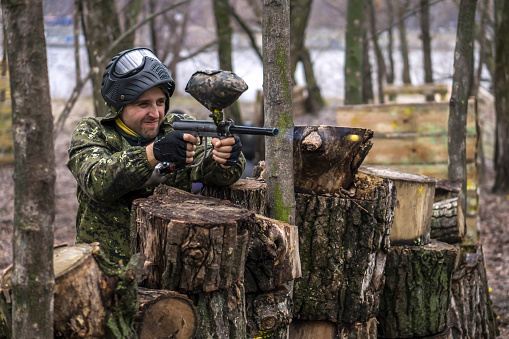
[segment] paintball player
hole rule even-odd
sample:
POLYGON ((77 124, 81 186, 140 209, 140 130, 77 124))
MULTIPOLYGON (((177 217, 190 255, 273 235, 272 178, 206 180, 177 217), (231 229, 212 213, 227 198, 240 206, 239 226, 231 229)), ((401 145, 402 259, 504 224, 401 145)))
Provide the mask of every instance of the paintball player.
POLYGON ((90 117, 82 119, 74 129, 68 150, 69 158, 67 166, 77 181, 77 196, 79 204, 76 221, 76 243, 99 242, 103 251, 114 263, 123 260, 125 264, 130 256, 130 213, 133 200, 150 196, 158 184, 162 183, 191 192, 193 181, 211 185, 231 185, 240 178, 245 166, 245 159, 241 151, 241 144, 237 136, 222 139, 212 138, 213 151, 208 154, 201 165, 191 168, 185 166, 198 162, 203 156, 205 150, 198 137, 171 128, 174 115, 168 113, 171 97, 176 86, 168 70, 148 48, 135 48, 122 52, 112 59, 106 67, 103 77, 101 93, 111 111, 103 118, 90 117), (171 164, 164 175, 157 164, 171 164))

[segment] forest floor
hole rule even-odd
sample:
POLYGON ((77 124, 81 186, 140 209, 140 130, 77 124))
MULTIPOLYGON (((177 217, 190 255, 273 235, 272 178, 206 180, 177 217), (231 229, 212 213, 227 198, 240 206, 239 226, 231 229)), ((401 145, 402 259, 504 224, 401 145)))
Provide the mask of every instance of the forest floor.
MULTIPOLYGON (((499 322, 500 338, 509 338, 509 203, 509 196, 496 195, 491 192, 492 180, 494 173, 491 163, 487 158, 481 178, 479 220, 482 241, 490 290, 490 296, 499 322)), ((80 99, 55 142, 56 177, 56 187, 55 244, 73 244, 75 235, 75 216, 78 204, 75 196, 76 182, 65 165, 70 134, 76 123, 80 118, 92 115, 92 105, 90 100, 84 100, 80 99)), ((14 206, 14 196, 13 165, 1 165, 0 170, 0 274, 12 261, 12 237, 14 206)), ((295 125, 336 125, 336 115, 332 104, 317 115, 306 115, 295 118, 295 125)), ((172 108, 183 108, 191 112, 200 119, 206 114, 202 107, 194 103, 174 97, 172 101, 172 108)), ((486 115, 480 117, 486 127, 493 126, 494 117, 491 109, 486 115)), ((65 102, 56 100, 53 103, 53 115, 58 117, 65 102)), ((244 114, 254 111, 254 104, 244 104, 242 108, 244 114)))

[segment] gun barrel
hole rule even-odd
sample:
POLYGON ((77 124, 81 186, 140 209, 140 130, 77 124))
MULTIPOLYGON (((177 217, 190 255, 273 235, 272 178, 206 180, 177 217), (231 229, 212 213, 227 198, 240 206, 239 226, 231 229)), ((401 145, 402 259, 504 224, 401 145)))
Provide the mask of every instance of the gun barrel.
POLYGON ((277 128, 268 128, 258 127, 244 126, 240 126, 232 125, 229 129, 230 133, 235 134, 242 134, 259 135, 274 136, 278 135, 279 132, 277 128))

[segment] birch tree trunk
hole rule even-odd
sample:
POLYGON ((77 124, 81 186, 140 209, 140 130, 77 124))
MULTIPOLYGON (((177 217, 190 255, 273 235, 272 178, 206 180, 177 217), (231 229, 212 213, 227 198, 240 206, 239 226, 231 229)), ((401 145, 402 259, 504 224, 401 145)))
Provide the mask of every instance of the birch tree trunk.
POLYGON ((449 137, 448 138, 448 155, 449 159, 448 172, 448 180, 457 181, 463 183, 459 197, 464 211, 466 211, 466 196, 467 182, 466 159, 466 128, 468 101, 470 92, 472 75, 474 34, 475 24, 475 15, 477 0, 461 0, 458 15, 457 35, 456 42, 452 91, 449 105, 450 109, 448 124, 449 137))
POLYGON ((290 9, 289 0, 275 0, 273 1, 264 1, 262 33, 263 37, 263 48, 264 78, 263 82, 264 94, 264 111, 265 125, 279 129, 279 135, 274 137, 266 137, 265 155, 266 163, 267 197, 267 208, 269 217, 283 221, 293 225, 295 221, 295 201, 293 181, 293 135, 292 88, 290 58, 290 9))
POLYGON ((54 183, 56 175, 55 170, 53 136, 53 120, 47 67, 46 44, 44 33, 43 4, 42 0, 2 1, 3 21, 9 64, 10 84, 12 101, 14 148, 15 153, 14 168, 15 198, 13 249, 14 270, 12 279, 13 301, 12 333, 14 338, 53 338, 53 292, 54 286, 53 255, 55 205, 54 183))

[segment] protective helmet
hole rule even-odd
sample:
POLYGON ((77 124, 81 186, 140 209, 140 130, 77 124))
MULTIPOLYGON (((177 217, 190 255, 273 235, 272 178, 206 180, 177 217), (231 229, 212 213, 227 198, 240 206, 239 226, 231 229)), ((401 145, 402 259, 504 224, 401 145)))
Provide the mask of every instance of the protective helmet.
POLYGON ((175 83, 165 65, 164 66, 149 48, 134 48, 120 53, 111 60, 106 67, 103 77, 101 91, 102 96, 107 103, 112 106, 118 111, 123 105, 134 103, 141 94, 153 87, 159 85, 167 96, 166 111, 168 111, 169 105, 169 98, 173 94, 175 87, 175 83))

